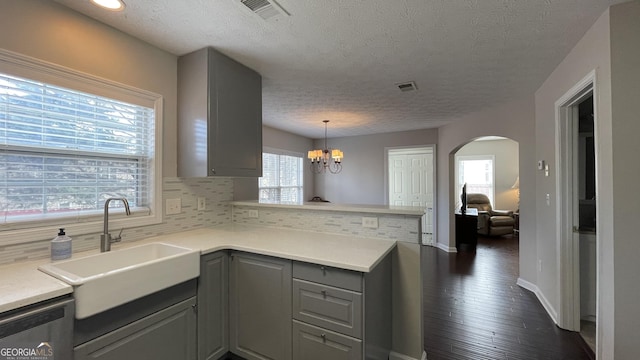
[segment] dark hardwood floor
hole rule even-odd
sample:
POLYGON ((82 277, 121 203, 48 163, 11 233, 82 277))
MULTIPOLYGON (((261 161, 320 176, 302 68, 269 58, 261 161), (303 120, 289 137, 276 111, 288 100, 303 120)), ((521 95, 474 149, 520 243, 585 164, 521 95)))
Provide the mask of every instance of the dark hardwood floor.
POLYGON ((516 285, 518 274, 518 237, 505 236, 496 238, 479 238, 476 253, 448 253, 432 247, 423 247, 425 346, 428 360, 447 359, 467 359, 471 360, 490 359, 593 359, 593 353, 589 351, 579 334, 563 330, 556 326, 533 293, 516 285))

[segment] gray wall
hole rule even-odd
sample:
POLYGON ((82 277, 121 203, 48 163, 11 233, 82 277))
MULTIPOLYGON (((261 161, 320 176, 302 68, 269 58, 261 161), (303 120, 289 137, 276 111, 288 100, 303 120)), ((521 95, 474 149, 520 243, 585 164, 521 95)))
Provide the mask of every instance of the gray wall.
MULTIPOLYGON (((640 292, 637 282, 638 259, 640 255, 640 245, 637 240, 637 229, 631 216, 634 212, 635 196, 629 190, 635 188, 640 172, 637 159, 637 135, 640 131, 640 121, 637 110, 637 101, 640 97, 640 48, 638 44, 640 36, 640 1, 633 1, 612 7, 602 15, 544 83, 536 93, 536 158, 548 160, 552 170, 556 168, 555 156, 558 151, 554 140, 555 119, 554 102, 594 69, 596 74, 596 86, 594 100, 596 116, 596 156, 598 195, 598 302, 597 357, 603 359, 628 359, 637 357, 637 341, 635 335, 640 317, 636 305, 640 292)), ((559 293, 557 245, 555 240, 557 228, 555 208, 546 206, 544 196, 549 192, 554 202, 559 193, 553 175, 547 178, 540 173, 536 177, 537 227, 538 257, 545 264, 538 277, 537 285, 551 304, 556 308, 560 307, 559 293)))
POLYGON ((535 259, 529 255, 536 253, 535 230, 536 219, 535 196, 535 139, 533 135, 535 128, 534 100, 532 96, 490 108, 465 116, 450 124, 439 128, 439 133, 437 159, 438 165, 437 194, 438 198, 437 215, 438 226, 437 235, 438 246, 451 250, 455 249, 455 243, 453 227, 453 209, 456 202, 453 191, 454 181, 454 153, 464 145, 480 137, 493 135, 506 137, 518 142, 519 146, 520 206, 520 277, 535 283, 536 279, 536 266, 535 259))
POLYGON ((519 166, 518 162, 519 158, 519 154, 518 143, 512 140, 504 139, 505 140, 475 141, 471 142, 460 148, 455 155, 459 156, 480 155, 490 155, 494 156, 494 169, 495 177, 494 182, 495 198, 493 208, 503 210, 511 210, 516 211, 518 207, 518 197, 517 190, 511 188, 516 180, 518 173, 519 166))
MULTIPOLYGON (((438 138, 438 129, 427 129, 426 130, 348 137, 336 138, 329 139, 328 146, 334 148, 338 148, 344 152, 343 169, 340 174, 319 174, 314 177, 316 195, 329 200, 334 203, 345 204, 366 204, 381 205, 385 204, 385 194, 387 190, 385 182, 386 173, 385 162, 385 149, 389 147, 418 146, 437 144, 438 138)), ((324 145, 324 139, 315 140, 315 147, 319 148, 324 145)))
POLYGON ((176 132, 177 102, 177 57, 121 32, 75 12, 52 1, 20 0, 0 0, 0 47, 9 50, 90 74, 160 94, 164 98, 163 176, 176 176, 177 172, 176 132))
MULTIPOLYGON (((614 235, 613 240, 604 236, 601 248, 614 249, 613 255, 615 263, 614 273, 601 273, 601 282, 614 282, 614 309, 608 309, 607 314, 615 313, 613 328, 615 332, 614 351, 616 358, 622 359, 637 356, 638 343, 636 337, 632 335, 638 328, 640 314, 637 309, 637 301, 640 297, 637 274, 640 255, 640 244, 638 240, 638 228, 633 224, 636 220, 633 215, 636 209, 634 198, 638 199, 636 191, 640 174, 637 137, 640 132, 640 120, 638 109, 638 100, 640 98, 640 2, 638 0, 611 8, 611 73, 612 109, 611 119, 613 167, 613 182, 603 184, 609 188, 605 195, 612 193, 613 208, 602 208, 599 212, 600 217, 604 212, 608 216, 597 222, 600 227, 604 221, 612 220, 614 235)), ((611 304, 607 302, 599 305, 600 313, 611 304)), ((600 296, 604 295, 607 289, 601 289, 600 296)), ((610 301, 612 296, 608 294, 605 301, 610 301)), ((605 270, 611 271, 610 262, 605 270)))
MULTIPOLYGON (((556 220, 559 216, 555 206, 559 194, 556 181, 556 153, 560 150, 556 149, 556 110, 555 103, 577 83, 593 70, 597 69, 597 94, 594 98, 594 102, 597 132, 596 147, 596 159, 598 170, 599 202, 600 210, 613 207, 602 185, 606 183, 611 184, 610 178, 613 173, 611 166, 611 135, 604 125, 608 122, 610 128, 611 118, 610 64, 609 55, 609 17, 607 12, 597 20, 575 47, 547 79, 535 94, 536 112, 536 158, 547 162, 551 171, 550 177, 546 177, 542 171, 538 171, 535 178, 537 191, 535 195, 537 211, 537 259, 542 265, 537 274, 536 284, 543 296, 550 306, 552 315, 556 317, 560 309, 560 275, 558 247, 556 238, 558 229, 556 220), (546 194, 550 195, 551 203, 548 207, 546 203, 546 194), (602 182, 605 173, 609 179, 602 182)), ((609 234, 613 238, 612 222, 608 221, 604 224, 597 223, 601 234, 609 234)), ((605 326, 607 320, 601 317, 600 326, 605 326)), ((607 211, 604 217, 610 217, 611 211, 607 211)), ((609 266, 601 262, 601 269, 609 266)), ((607 256, 611 261, 613 267, 612 256, 607 256)), ((606 296, 600 300, 607 302, 606 296)), ((609 294, 613 294, 612 286, 609 294)))

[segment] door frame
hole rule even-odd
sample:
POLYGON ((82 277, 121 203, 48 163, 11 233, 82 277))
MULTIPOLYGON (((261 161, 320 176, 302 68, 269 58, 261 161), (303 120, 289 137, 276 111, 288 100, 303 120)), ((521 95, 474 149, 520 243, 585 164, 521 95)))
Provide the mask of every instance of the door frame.
MULTIPOLYGON (((577 150, 577 141, 574 141, 574 133, 577 137, 577 118, 576 113, 578 104, 592 94, 594 105, 594 143, 597 144, 598 134, 597 101, 596 73, 594 69, 555 102, 556 122, 556 187, 558 195, 556 201, 556 235, 558 279, 557 284, 559 300, 558 326, 567 330, 580 331, 580 282, 579 243, 574 236, 574 221, 577 216, 574 201, 578 190, 573 187, 577 171, 576 164, 573 160, 577 150)), ((600 229, 596 227, 596 266, 599 267, 600 245, 600 229)), ((599 290, 600 286, 599 275, 596 275, 596 303, 599 304, 599 290)), ((595 145, 595 171, 598 172, 598 147, 595 145)), ((596 217, 599 207, 599 197, 596 196, 596 217)), ((596 194, 599 187, 596 175, 596 194)), ((600 306, 596 305, 596 318, 600 306)))
MULTIPOLYGON (((427 153, 427 151, 433 155, 433 175, 432 179, 433 189, 433 203, 431 211, 432 223, 432 242, 431 246, 437 246, 437 185, 437 161, 436 144, 429 144, 427 145, 404 146, 390 147, 385 147, 384 150, 385 154, 384 159, 384 186, 385 190, 384 199, 386 204, 389 204, 389 156, 391 152, 398 151, 406 151, 407 153, 415 151, 415 153, 427 153)), ((423 246, 422 225, 422 221, 421 221, 419 230, 420 236, 419 243, 423 246)), ((424 209, 427 213, 424 215, 428 215, 428 209, 424 209)))

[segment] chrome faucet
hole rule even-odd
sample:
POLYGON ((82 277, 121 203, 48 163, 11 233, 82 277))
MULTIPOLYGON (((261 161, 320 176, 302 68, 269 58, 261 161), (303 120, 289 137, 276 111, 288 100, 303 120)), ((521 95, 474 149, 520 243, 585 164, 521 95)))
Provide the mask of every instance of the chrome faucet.
POLYGON ((101 240, 101 252, 106 252, 111 250, 111 243, 120 241, 121 237, 122 229, 118 236, 112 238, 109 232, 108 227, 108 217, 109 203, 113 200, 119 200, 123 202, 125 207, 126 214, 127 216, 131 214, 128 202, 126 198, 122 197, 123 198, 109 198, 105 201, 104 210, 104 228, 103 233, 100 238, 101 240))

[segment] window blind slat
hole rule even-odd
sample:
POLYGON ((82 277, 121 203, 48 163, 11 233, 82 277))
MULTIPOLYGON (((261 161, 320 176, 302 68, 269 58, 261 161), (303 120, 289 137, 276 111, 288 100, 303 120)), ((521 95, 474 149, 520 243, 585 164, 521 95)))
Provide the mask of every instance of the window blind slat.
POLYGON ((147 145, 145 140, 149 138, 153 128, 148 120, 154 116, 152 109, 126 103, 19 78, 3 75, 0 79, 0 93, 4 111, 0 113, 0 134, 4 135, 4 144, 38 144, 52 148, 66 148, 75 146, 85 149, 101 149, 105 152, 117 153, 140 154, 144 152, 147 145))
POLYGON ((150 158, 153 154, 155 114, 153 109, 12 76, 0 74, 0 145, 0 208, 0 222, 10 222, 13 216, 20 217, 52 213, 100 210, 107 198, 115 196, 127 198, 132 207, 149 206, 148 202, 152 189, 150 158))
POLYGON ((302 203, 302 168, 303 160, 301 156, 294 156, 263 152, 263 175, 259 180, 259 199, 261 202, 274 203, 302 203))

